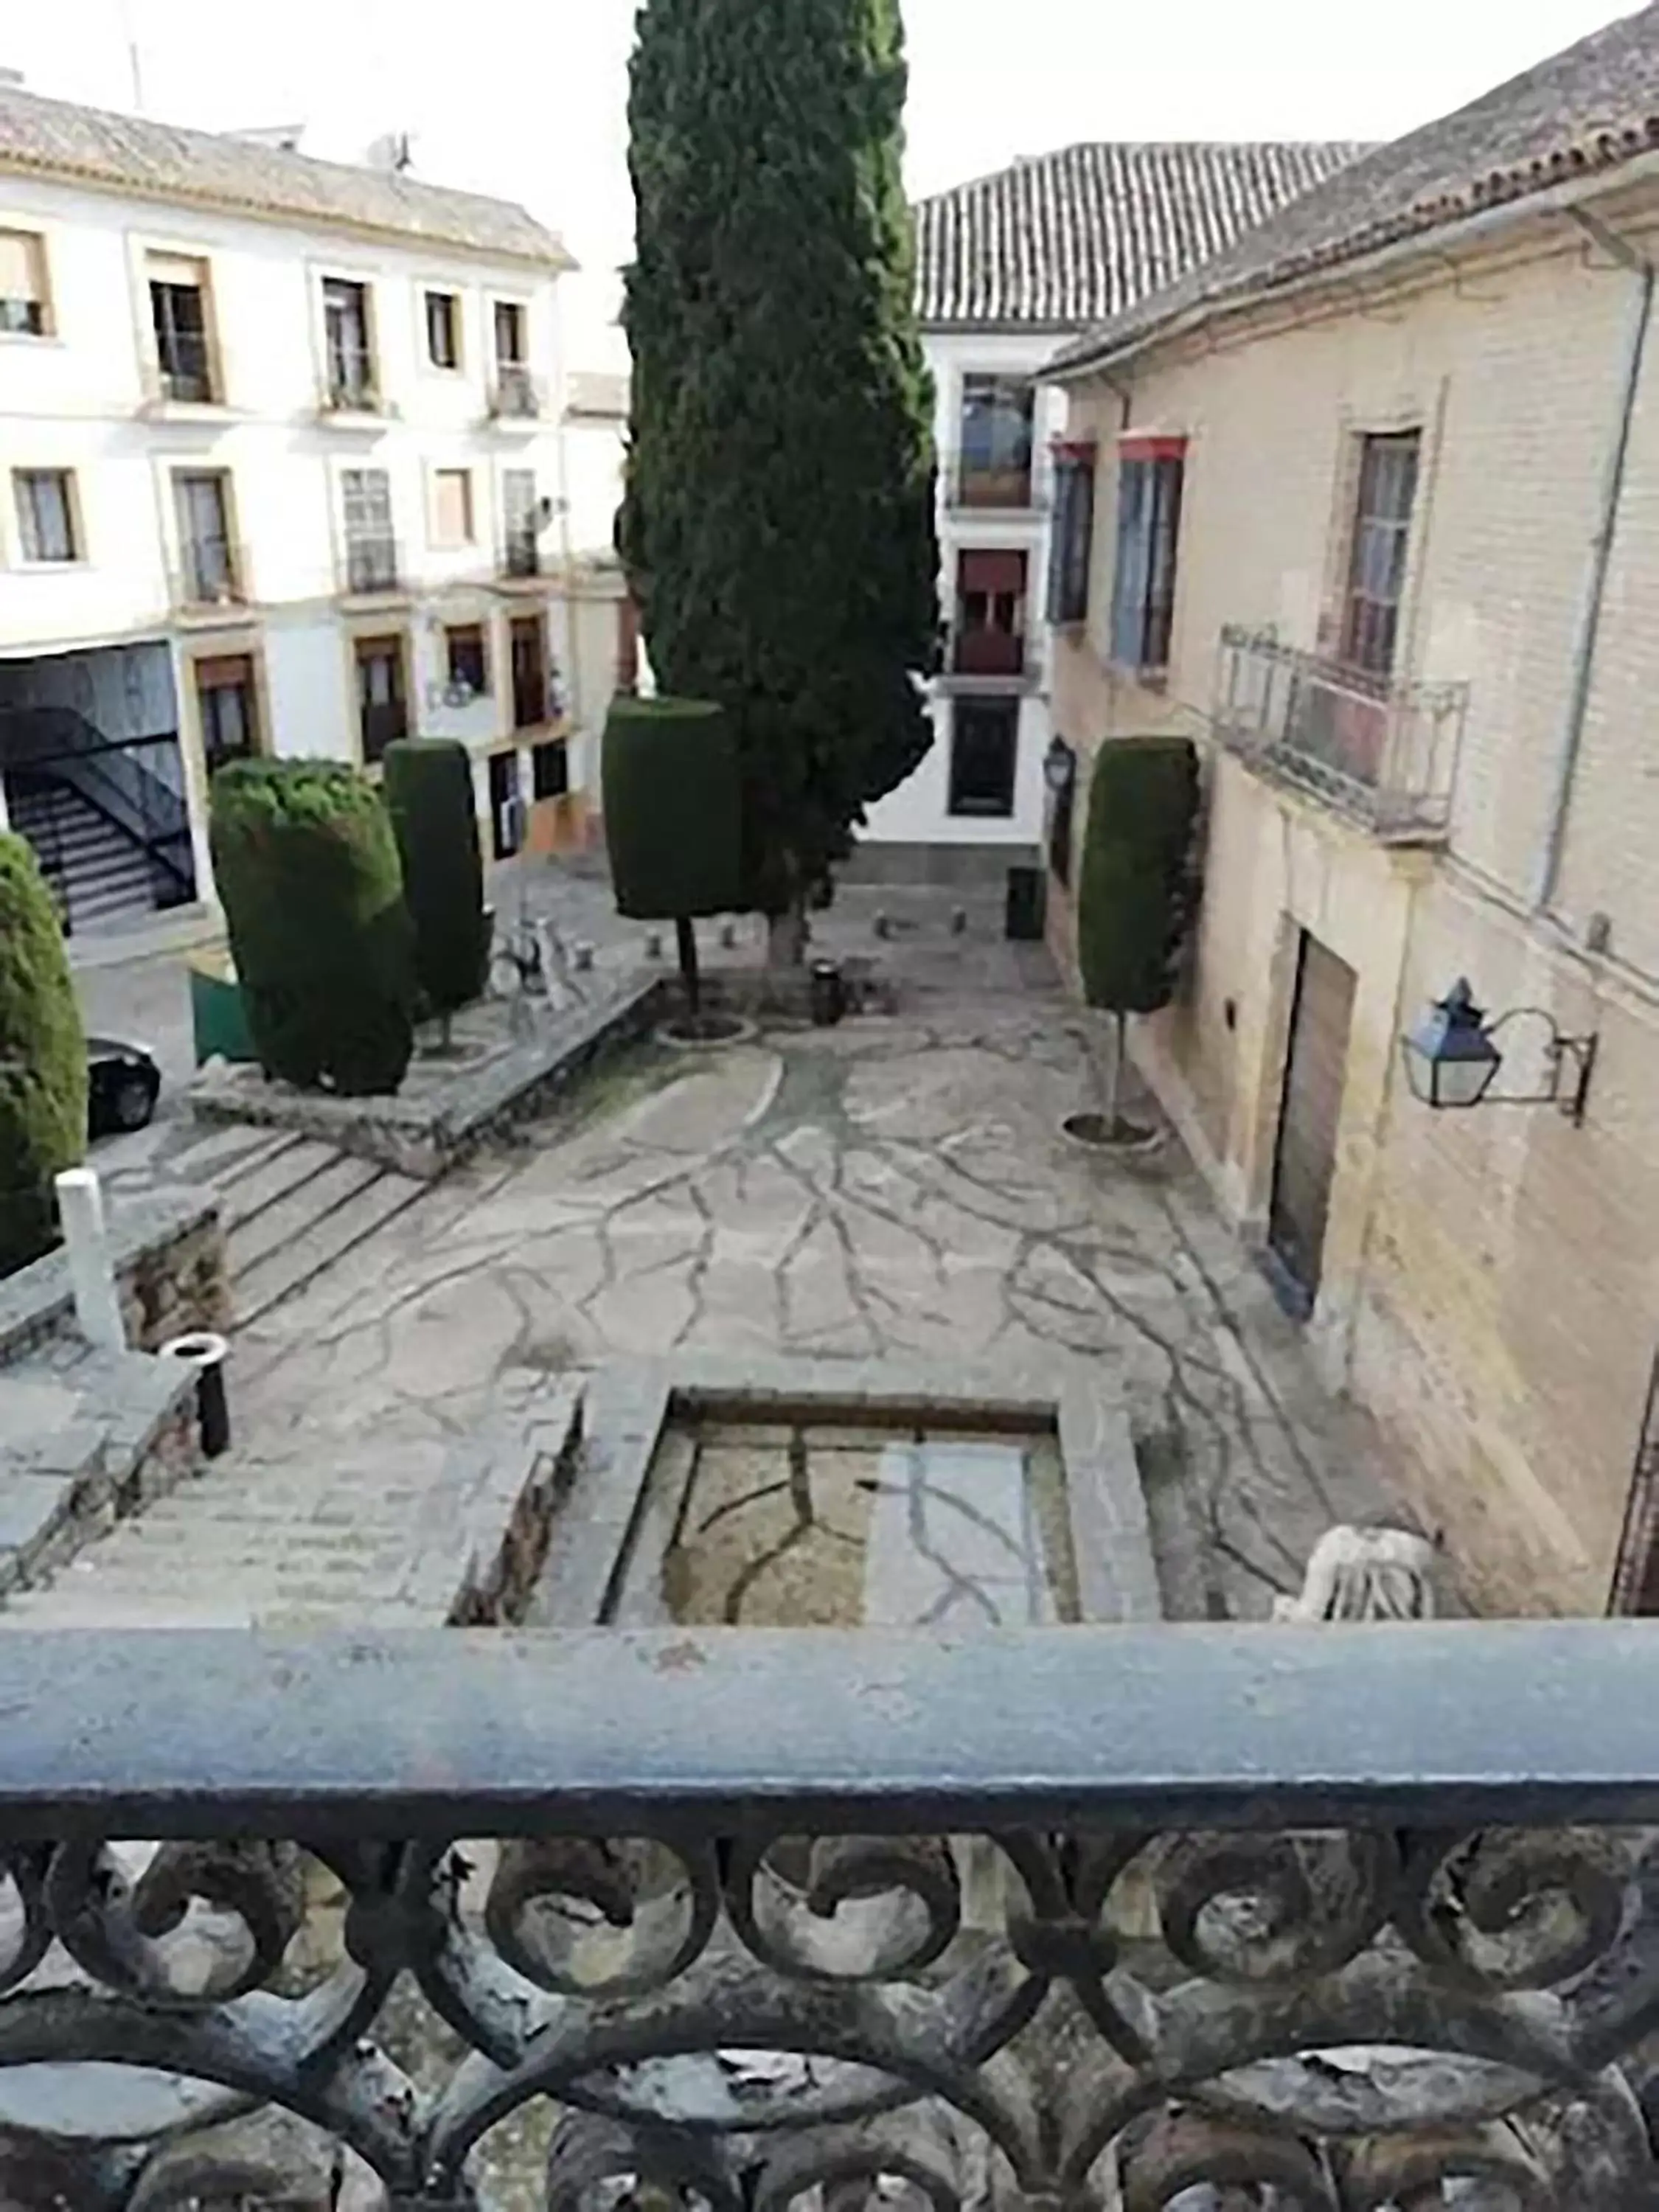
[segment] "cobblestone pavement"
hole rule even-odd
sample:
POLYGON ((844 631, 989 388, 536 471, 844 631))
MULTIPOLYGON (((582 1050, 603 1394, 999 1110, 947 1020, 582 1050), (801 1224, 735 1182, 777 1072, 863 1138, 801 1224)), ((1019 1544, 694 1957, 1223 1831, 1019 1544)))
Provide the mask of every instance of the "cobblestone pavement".
POLYGON ((1388 1510, 1369 1429, 1320 1390, 1294 1337, 1179 1158, 1139 1169, 1080 1156, 1056 1133, 1060 1117, 1087 1097, 1089 1061, 1081 1018, 1054 994, 925 1001, 922 1012, 772 1038, 700 1061, 648 1053, 597 1081, 580 1122, 532 1133, 521 1152, 475 1163, 240 1337, 234 1384, 243 1449, 264 1466, 361 1464, 366 1443, 382 1464, 514 1418, 556 1373, 678 1348, 866 1358, 892 1352, 961 1364, 968 1373, 1072 1359, 1120 1379, 1139 1431, 1170 1611, 1184 1616, 1264 1615, 1274 1590, 1297 1588, 1310 1544, 1330 1522, 1388 1510))

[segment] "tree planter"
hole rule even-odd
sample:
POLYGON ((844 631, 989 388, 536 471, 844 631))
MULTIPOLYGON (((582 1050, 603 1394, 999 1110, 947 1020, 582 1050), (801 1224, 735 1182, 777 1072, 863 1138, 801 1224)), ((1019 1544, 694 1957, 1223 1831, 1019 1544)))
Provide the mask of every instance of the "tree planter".
POLYGON ((1066 1115, 1060 1124, 1061 1136, 1076 1148, 1096 1153, 1109 1152, 1128 1157, 1143 1156, 1158 1151, 1164 1144, 1164 1133, 1161 1128, 1139 1124, 1121 1116, 1114 1119, 1099 1111, 1084 1110, 1066 1115))
POLYGON ((657 1042, 675 1049, 713 1049, 750 1041, 759 1034, 756 1024, 736 1014, 702 1011, 695 1015, 682 1014, 659 1025, 654 1033, 657 1042))

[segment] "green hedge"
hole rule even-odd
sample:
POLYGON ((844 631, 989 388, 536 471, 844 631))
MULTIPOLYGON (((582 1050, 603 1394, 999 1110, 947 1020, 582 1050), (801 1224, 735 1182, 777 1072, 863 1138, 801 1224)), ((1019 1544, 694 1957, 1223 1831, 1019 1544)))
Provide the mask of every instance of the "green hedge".
POLYGON ((56 907, 29 845, 19 836, 0 833, 0 1277, 11 1273, 48 1251, 57 1241, 53 1176, 83 1159, 87 1138, 88 1071, 84 1037, 56 907))
POLYGON ((385 751, 383 787, 401 859, 405 897, 415 932, 416 971, 425 1005, 434 1013, 447 1014, 478 999, 486 986, 489 947, 483 896, 483 877, 471 761, 465 746, 452 741, 416 739, 394 742, 385 751))
POLYGON ((614 892, 619 914, 640 920, 675 919, 732 911, 741 904, 740 790, 737 750, 723 710, 703 701, 620 697, 612 702, 603 749, 603 811, 614 892))
POLYGON ((248 761, 233 763, 215 775, 211 793, 211 851, 250 1030, 266 1073, 304 1087, 363 1096, 397 1090, 411 1056, 416 990, 413 938, 392 822, 378 792, 357 769, 326 761, 248 761))
POLYGON ((1079 952, 1085 998, 1091 1006, 1124 1013, 1150 1013, 1169 1004, 1198 894, 1194 858, 1200 787, 1196 751, 1188 740, 1173 736, 1106 741, 1095 753, 1079 886, 1079 952))

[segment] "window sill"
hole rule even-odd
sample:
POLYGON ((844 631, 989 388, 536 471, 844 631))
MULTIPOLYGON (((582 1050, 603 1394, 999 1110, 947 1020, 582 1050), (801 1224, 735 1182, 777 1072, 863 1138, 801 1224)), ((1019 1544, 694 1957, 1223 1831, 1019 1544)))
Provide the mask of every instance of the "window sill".
POLYGON ((28 575, 58 575, 65 574, 90 573, 94 565, 87 556, 76 556, 65 559, 20 559, 5 573, 28 575))
POLYGON ((1168 691, 1170 672, 1168 665, 1146 665, 1124 663, 1109 656, 1103 656, 1103 665, 1110 674, 1122 680, 1133 683, 1144 690, 1162 694, 1168 691))
POLYGON ((33 332, 22 331, 0 331, 0 346, 13 344, 46 349, 63 349, 64 340, 55 331, 33 332))

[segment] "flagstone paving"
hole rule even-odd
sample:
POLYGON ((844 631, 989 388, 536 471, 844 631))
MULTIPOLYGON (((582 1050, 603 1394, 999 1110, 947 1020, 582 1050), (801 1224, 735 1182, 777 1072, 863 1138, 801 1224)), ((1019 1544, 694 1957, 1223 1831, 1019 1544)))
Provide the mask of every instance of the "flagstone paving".
POLYGON ((939 1360, 969 1377, 1073 1361, 1121 1388, 1139 1436, 1168 1609, 1184 1617, 1266 1614, 1274 1591, 1298 1587, 1309 1548, 1328 1523, 1389 1510, 1367 1425, 1320 1389, 1296 1340, 1179 1154, 1138 1166, 1080 1155, 1057 1134, 1060 1118, 1091 1095, 1085 1018, 1054 993, 924 998, 913 1013, 772 1036, 701 1060, 647 1052, 597 1079, 577 1119, 529 1131, 515 1150, 477 1162, 411 1205, 238 1337, 232 1368, 237 1449, 169 1507, 166 1572, 139 1604, 159 1529, 118 1528, 49 1589, 15 1601, 21 1626, 96 1617, 100 1589, 126 1592, 118 1618, 160 1619, 185 1601, 190 1618, 258 1619, 283 1545, 320 1557, 328 1531, 361 1530, 331 1583, 341 1609, 385 1602, 374 1577, 403 1554, 385 1526, 388 1504, 418 1493, 445 1448, 534 1419, 552 1382, 616 1358, 693 1351, 939 1360))

